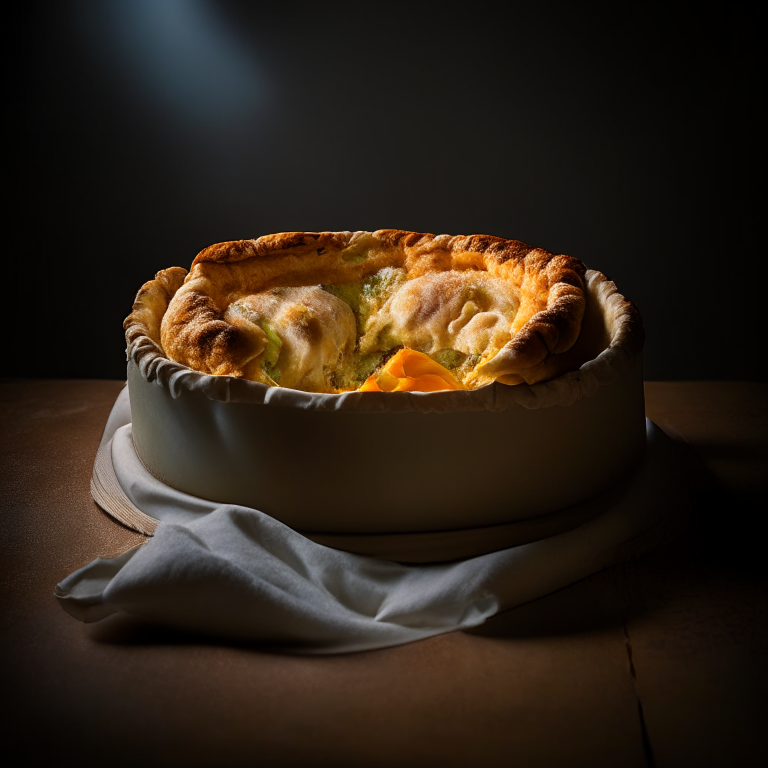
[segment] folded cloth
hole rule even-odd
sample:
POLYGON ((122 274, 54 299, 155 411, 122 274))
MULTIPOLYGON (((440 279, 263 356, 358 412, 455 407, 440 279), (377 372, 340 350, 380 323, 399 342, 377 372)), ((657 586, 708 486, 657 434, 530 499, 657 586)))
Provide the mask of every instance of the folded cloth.
POLYGON ((125 506, 159 521, 150 540, 112 559, 98 559, 64 579, 55 592, 66 612, 87 623, 121 612, 172 628, 302 653, 340 653, 387 647, 479 625, 492 615, 552 592, 628 557, 638 555, 674 535, 685 523, 687 506, 678 458, 670 440, 652 422, 647 421, 648 449, 623 498, 608 511, 569 531, 532 543, 456 562, 415 566, 351 554, 319 545, 259 510, 211 502, 173 490, 152 476, 138 460, 131 440, 130 409, 125 389, 110 415, 99 454, 110 457, 119 494, 124 494, 125 506))

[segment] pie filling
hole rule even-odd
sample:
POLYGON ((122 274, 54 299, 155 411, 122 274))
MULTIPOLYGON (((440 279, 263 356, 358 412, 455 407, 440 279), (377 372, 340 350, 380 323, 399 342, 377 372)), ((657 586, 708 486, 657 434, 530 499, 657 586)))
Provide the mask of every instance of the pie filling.
POLYGON ((509 282, 475 270, 431 273, 408 280, 405 269, 388 267, 353 283, 273 288, 258 293, 241 296, 230 304, 223 319, 244 331, 249 330, 259 341, 260 352, 244 367, 245 378, 263 383, 316 392, 371 391, 430 391, 471 388, 478 379, 477 364, 493 357, 512 337, 512 325, 520 303, 516 292, 509 282), (392 384, 391 377, 403 379, 398 385, 392 384))

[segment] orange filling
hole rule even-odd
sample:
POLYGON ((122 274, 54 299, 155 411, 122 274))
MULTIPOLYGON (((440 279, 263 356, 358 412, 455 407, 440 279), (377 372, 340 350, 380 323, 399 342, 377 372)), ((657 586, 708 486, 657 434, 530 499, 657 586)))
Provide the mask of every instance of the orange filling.
POLYGON ((431 392, 445 390, 461 390, 466 389, 448 369, 433 360, 426 354, 405 348, 398 351, 384 366, 379 372, 369 377, 358 391, 365 392, 385 392, 404 391, 431 392))

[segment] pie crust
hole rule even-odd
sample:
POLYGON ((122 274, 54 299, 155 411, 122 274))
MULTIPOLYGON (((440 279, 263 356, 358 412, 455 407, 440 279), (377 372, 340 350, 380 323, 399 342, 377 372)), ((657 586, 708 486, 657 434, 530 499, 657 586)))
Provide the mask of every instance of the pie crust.
POLYGON ((451 236, 382 229, 375 232, 293 232, 213 245, 197 255, 187 276, 176 268, 157 277, 161 284, 178 286, 160 323, 160 346, 170 359, 203 373, 230 376, 274 385, 273 371, 280 372, 279 385, 304 391, 334 393, 356 389, 363 379, 356 382, 350 360, 383 360, 402 346, 431 355, 453 354, 456 376, 471 390, 495 381, 506 384, 535 383, 564 373, 571 363, 564 355, 578 338, 585 307, 583 263, 574 258, 489 235, 451 236), (334 288, 374 284, 381 294, 367 299, 365 315, 355 314, 334 288), (269 345, 272 337, 280 346, 269 345))

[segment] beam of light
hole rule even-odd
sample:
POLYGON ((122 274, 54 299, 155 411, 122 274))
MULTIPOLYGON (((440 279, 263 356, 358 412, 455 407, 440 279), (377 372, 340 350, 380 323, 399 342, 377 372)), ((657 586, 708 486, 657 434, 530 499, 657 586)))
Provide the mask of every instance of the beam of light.
POLYGON ((99 56, 106 63, 116 68, 129 83, 143 102, 171 124, 181 122, 204 133, 228 131, 239 122, 250 119, 261 110, 267 97, 267 79, 254 54, 217 14, 215 5, 207 0, 87 0, 76 4, 89 35, 100 48, 99 56))

